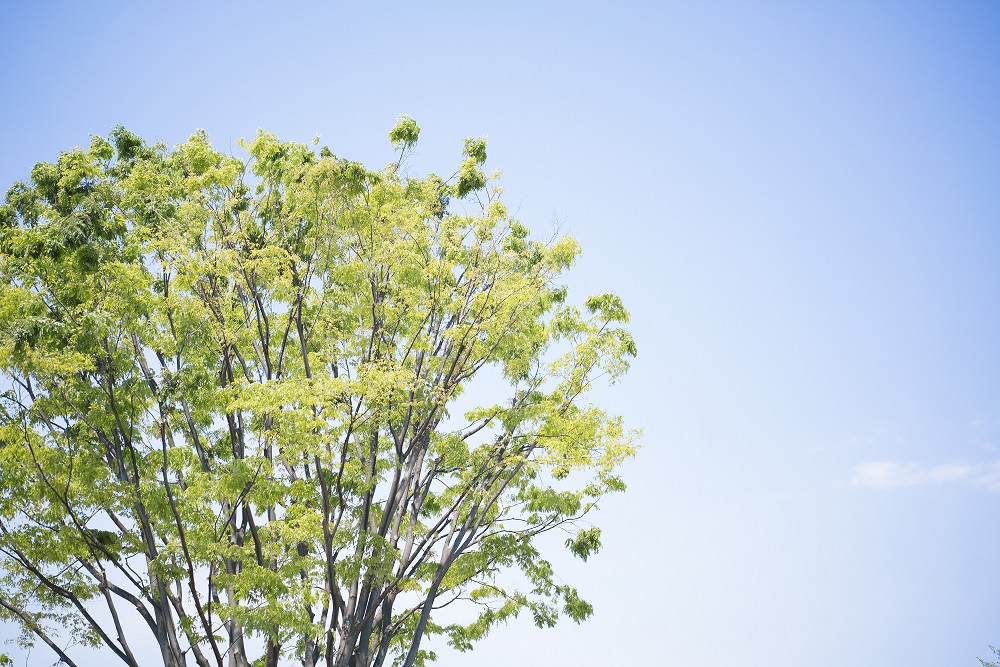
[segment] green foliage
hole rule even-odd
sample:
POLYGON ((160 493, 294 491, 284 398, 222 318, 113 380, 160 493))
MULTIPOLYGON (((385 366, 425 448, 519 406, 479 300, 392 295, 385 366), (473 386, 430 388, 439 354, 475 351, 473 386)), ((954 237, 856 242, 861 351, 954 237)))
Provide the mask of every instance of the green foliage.
POLYGON ((566 545, 570 550, 573 553, 584 561, 588 559, 591 554, 599 550, 600 546, 600 542, 601 530, 597 526, 584 529, 580 529, 574 538, 571 538, 566 541, 566 545))
POLYGON ((416 144, 419 134, 419 128, 415 120, 404 115, 400 117, 398 122, 389 133, 389 137, 394 148, 407 149, 416 144))
POLYGON ((473 159, 475 163, 481 165, 486 161, 486 146, 487 144, 485 136, 478 138, 467 138, 464 143, 463 155, 473 159))
MULTIPOLYGON (((980 658, 977 658, 983 667, 998 667, 998 663, 993 662, 984 660, 980 658)), ((995 657, 1000 658, 1000 651, 991 645, 990 649, 995 655, 995 657)))
MULTIPOLYGON (((34 168, 29 182, 14 184, 0 210, 0 543, 0 617, 56 651, 72 635, 134 665, 127 639, 105 618, 133 614, 160 647, 165 665, 181 665, 189 654, 200 664, 322 664, 328 654, 339 665, 419 665, 434 658, 421 639, 438 634, 462 650, 523 611, 545 628, 563 616, 582 622, 593 610, 536 550, 536 537, 555 529, 576 531, 566 548, 585 561, 600 548, 600 530, 583 520, 605 494, 625 489, 615 471, 635 450, 636 433, 586 399, 594 380, 621 378, 636 352, 621 300, 607 293, 572 306, 561 278, 581 251, 575 239, 535 240, 501 203, 495 179, 484 174, 486 139, 467 139, 456 179, 401 177, 394 167, 381 171, 262 132, 244 143, 242 159, 217 151, 202 130, 171 150, 119 129, 34 168), (474 195, 482 205, 480 214, 452 214, 448 197, 474 195), (451 604, 461 622, 439 624, 437 608, 451 604), (264 654, 249 657, 246 636, 260 638, 264 654), (520 572, 521 588, 500 585, 509 570, 520 572)), ((420 128, 405 116, 389 135, 395 148, 412 148, 420 128)))

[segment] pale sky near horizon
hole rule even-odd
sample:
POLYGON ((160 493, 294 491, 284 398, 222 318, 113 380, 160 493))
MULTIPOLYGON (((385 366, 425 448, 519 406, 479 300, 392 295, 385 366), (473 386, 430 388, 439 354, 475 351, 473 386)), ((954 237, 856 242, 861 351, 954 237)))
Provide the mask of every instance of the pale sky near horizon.
MULTIPOLYGON (((302 142, 318 134, 339 154, 378 168, 394 159, 386 135, 399 113, 415 117, 423 131, 411 168, 451 174, 466 136, 489 135, 489 167, 503 167, 508 204, 530 228, 544 234, 556 223, 580 240, 585 253, 568 278, 571 296, 614 290, 628 305, 639 353, 629 377, 599 397, 645 433, 640 454, 624 471, 629 491, 606 502, 594 521, 604 529, 605 549, 587 563, 553 557, 597 611, 584 625, 536 631, 527 617, 497 630, 468 655, 441 650, 440 667, 528 664, 790 667, 976 667, 1000 634, 1000 371, 1000 5, 994 2, 682 3, 323 3, 82 3, 8 2, 0 45, 0 190, 28 174, 32 165, 123 124, 147 139, 178 143, 201 127, 224 149, 261 127, 302 142)), ((18 664, 51 664, 40 648, 18 664)))

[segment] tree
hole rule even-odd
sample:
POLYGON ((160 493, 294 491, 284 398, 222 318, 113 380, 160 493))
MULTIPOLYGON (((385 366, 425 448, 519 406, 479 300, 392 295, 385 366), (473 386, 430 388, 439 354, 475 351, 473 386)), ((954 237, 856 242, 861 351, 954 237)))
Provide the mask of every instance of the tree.
MULTIPOLYGON (((997 663, 992 662, 977 658, 983 667, 998 667, 997 663)), ((999 650, 992 646, 990 646, 991 651, 994 653, 997 658, 1000 658, 1000 650, 999 650)))
POLYGON ((621 300, 607 293, 570 306, 560 278, 580 251, 572 237, 535 241, 501 203, 495 176, 485 176, 486 140, 466 139, 462 164, 452 179, 407 177, 400 169, 420 130, 405 116, 389 135, 399 159, 381 172, 261 131, 238 159, 215 151, 203 131, 173 149, 149 144, 122 128, 32 169, 30 182, 13 185, 0 212, 0 363, 5 378, 0 413, 0 617, 21 624, 23 642, 46 644, 65 664, 74 665, 71 636, 137 667, 136 644, 155 638, 165 667, 301 663, 306 666, 420 665, 434 657, 421 640, 438 634, 463 651, 497 624, 528 611, 539 626, 552 626, 561 614, 581 622, 592 610, 541 556, 536 537, 555 529, 566 530, 568 548, 584 560, 600 546, 600 530, 581 520, 605 494, 625 489, 615 469, 635 451, 635 433, 585 399, 595 378, 619 378, 635 352, 621 300), (500 585, 498 573, 516 571, 518 586, 500 585))

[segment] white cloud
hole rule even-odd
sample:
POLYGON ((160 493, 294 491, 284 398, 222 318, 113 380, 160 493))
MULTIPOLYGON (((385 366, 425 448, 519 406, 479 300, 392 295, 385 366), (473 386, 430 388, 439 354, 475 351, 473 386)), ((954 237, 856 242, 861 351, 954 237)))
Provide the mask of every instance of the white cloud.
POLYGON ((870 461, 855 466, 851 484, 879 489, 898 488, 930 483, 962 482, 1000 493, 1000 461, 989 463, 972 463, 956 462, 927 467, 914 462, 880 461, 870 461))

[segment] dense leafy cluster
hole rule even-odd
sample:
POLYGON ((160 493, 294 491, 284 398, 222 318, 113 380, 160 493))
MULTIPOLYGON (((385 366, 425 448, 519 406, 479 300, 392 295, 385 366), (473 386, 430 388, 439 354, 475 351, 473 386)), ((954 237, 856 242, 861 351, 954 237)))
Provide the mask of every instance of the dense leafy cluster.
MULTIPOLYGON (((625 488, 614 471, 634 450, 635 433, 585 399, 596 377, 619 378, 635 351, 621 302, 613 295, 592 296, 581 309, 570 305, 560 277, 580 251, 572 237, 535 241, 499 200, 500 190, 484 172, 486 141, 469 139, 454 178, 403 176, 396 162, 382 172, 263 132, 243 145, 243 159, 221 154, 201 131, 174 149, 148 144, 121 128, 32 171, 30 182, 13 185, 0 212, 0 568, 0 618, 21 623, 24 642, 46 643, 66 664, 74 664, 71 636, 137 667, 136 645, 155 637, 165 666, 196 665, 414 665, 434 656, 420 647, 422 638, 439 633, 464 650, 496 624, 527 610, 544 627, 563 613, 579 622, 592 610, 538 552, 535 537, 553 529, 569 530, 568 548, 584 560, 600 546, 598 529, 578 522, 604 494, 625 488), (496 575, 513 569, 522 586, 500 586, 496 575), (445 623, 437 610, 453 603, 445 623)), ((417 141, 417 124, 405 117, 389 136, 404 154, 417 141)))

